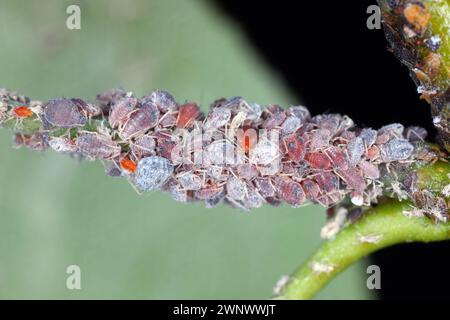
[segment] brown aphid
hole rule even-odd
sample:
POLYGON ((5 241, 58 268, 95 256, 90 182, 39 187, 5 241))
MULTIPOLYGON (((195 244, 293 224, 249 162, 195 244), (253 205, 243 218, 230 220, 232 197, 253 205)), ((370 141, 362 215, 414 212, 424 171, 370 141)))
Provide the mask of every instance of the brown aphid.
POLYGON ((130 142, 130 147, 133 154, 137 159, 141 159, 141 158, 150 156, 150 155, 154 154, 156 146, 155 140, 151 137, 147 135, 144 135, 135 141, 131 143, 130 142))
POLYGON ((102 109, 99 107, 95 105, 78 98, 72 98, 71 101, 77 105, 82 112, 88 117, 92 117, 100 115, 102 113, 102 109))
POLYGON ((356 191, 361 192, 366 188, 366 183, 362 175, 361 171, 356 168, 352 167, 350 167, 345 170, 338 170, 338 173, 345 182, 348 188, 349 188, 356 191))
POLYGON ((277 186, 279 196, 289 204, 293 206, 298 206, 305 202, 306 198, 305 192, 303 190, 300 184, 288 178, 283 178, 278 181, 277 186))
POLYGON ((275 128, 279 126, 283 123, 286 118, 286 114, 284 110, 284 109, 277 105, 270 105, 265 111, 266 114, 267 112, 267 117, 262 125, 263 128, 270 130, 275 128))
POLYGON ((43 114, 46 121, 50 124, 57 127, 67 128, 71 128, 83 126, 86 122, 87 118, 80 109, 77 104, 70 100, 65 98, 61 98, 54 100, 50 100, 44 105, 44 109, 43 114))
POLYGON ((112 159, 120 156, 121 149, 110 137, 104 136, 94 132, 85 132, 80 134, 76 140, 76 145, 80 153, 85 156, 92 159, 96 158, 105 159, 112 159))
POLYGON ((301 182, 301 185, 305 193, 307 199, 310 200, 315 200, 318 195, 320 192, 320 188, 318 184, 312 180, 310 179, 306 179, 301 182))
POLYGON ((119 135, 122 139, 127 140, 138 137, 143 134, 150 129, 154 127, 158 123, 159 117, 159 111, 157 105, 151 102, 147 102, 141 106, 129 115, 128 119, 120 130, 119 135))
POLYGON ((148 95, 143 97, 141 101, 142 105, 148 102, 152 102, 157 105, 158 109, 163 113, 164 113, 178 109, 178 105, 176 101, 173 96, 169 93, 165 91, 161 90, 155 90, 148 95))
POLYGON ((133 97, 124 97, 119 100, 111 106, 109 118, 109 122, 112 127, 116 127, 124 125, 129 118, 132 111, 134 111, 138 104, 138 100, 133 97))
POLYGON ((97 95, 97 102, 99 106, 104 114, 108 114, 110 111, 111 106, 121 99, 127 96, 128 94, 125 90, 118 88, 109 90, 97 95))
POLYGON ((254 180, 255 186, 258 192, 264 197, 274 197, 276 193, 276 190, 270 178, 266 178, 260 177, 261 178, 257 178, 254 180))

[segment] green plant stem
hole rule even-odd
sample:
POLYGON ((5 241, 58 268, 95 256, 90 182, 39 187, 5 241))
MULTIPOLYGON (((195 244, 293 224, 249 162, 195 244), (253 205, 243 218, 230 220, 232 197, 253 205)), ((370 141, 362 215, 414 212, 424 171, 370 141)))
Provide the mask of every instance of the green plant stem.
MULTIPOLYGON (((340 231, 333 240, 326 242, 291 277, 278 298, 283 299, 310 299, 338 274, 354 262, 368 255, 373 252, 392 245, 410 242, 430 242, 450 239, 450 222, 444 223, 435 223, 427 217, 410 217, 404 214, 414 209, 413 205, 408 201, 401 202, 391 199, 367 211, 359 220, 340 231), (374 242, 367 242, 368 238, 374 242)), ((436 195, 442 194, 443 188, 450 183, 449 175, 450 171, 450 163, 440 161, 434 164, 425 166, 417 169, 417 188, 422 188, 436 195)), ((447 202, 449 196, 444 196, 447 202)))
POLYGON ((392 245, 407 242, 430 242, 450 239, 450 223, 442 224, 435 224, 429 219, 425 217, 406 217, 402 211, 412 210, 409 203, 392 200, 370 210, 364 218, 341 231, 334 239, 325 243, 313 256, 309 258, 303 266, 294 273, 282 292, 281 299, 310 299, 338 274, 354 262, 368 255, 373 252, 392 245), (319 273, 312 268, 315 263, 321 263, 332 267, 332 271, 319 273), (376 236, 380 237, 377 243, 367 243, 360 240, 360 236, 376 236))

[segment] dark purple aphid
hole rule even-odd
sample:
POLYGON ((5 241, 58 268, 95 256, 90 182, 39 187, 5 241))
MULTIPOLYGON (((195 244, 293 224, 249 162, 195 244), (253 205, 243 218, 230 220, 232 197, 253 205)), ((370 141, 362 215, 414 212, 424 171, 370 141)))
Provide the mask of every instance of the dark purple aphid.
POLYGON ((104 114, 108 114, 110 111, 111 106, 117 102, 119 100, 127 96, 127 92, 125 90, 118 88, 109 90, 97 95, 97 102, 99 106, 104 114))
POLYGON ((254 180, 255 186, 258 191, 262 196, 267 197, 274 197, 276 192, 276 190, 270 179, 271 178, 264 178, 260 177, 262 178, 257 178, 254 180))
POLYGON ((156 144, 155 139, 147 135, 144 135, 136 140, 136 141, 130 144, 130 147, 133 154, 136 158, 140 159, 151 155, 155 152, 156 144))
POLYGON ((109 118, 109 122, 112 127, 116 127, 121 126, 127 121, 132 111, 137 107, 138 101, 135 97, 124 97, 119 100, 111 106, 109 118))
POLYGON ((89 158, 111 159, 119 156, 121 152, 121 148, 117 144, 116 142, 112 141, 109 137, 103 136, 97 133, 87 132, 80 134, 76 140, 76 145, 80 153, 85 156, 89 158))
POLYGON ((173 96, 169 93, 165 91, 161 90, 155 90, 148 95, 143 97, 141 101, 142 105, 148 102, 151 102, 157 105, 158 109, 163 113, 165 113, 169 111, 176 110, 178 109, 178 105, 176 101, 173 96))
POLYGON ((157 125, 159 118, 159 111, 157 105, 151 102, 147 102, 129 115, 128 119, 119 133, 120 137, 125 140, 131 139, 143 134, 147 131, 153 127, 157 125))
POLYGON ((65 98, 60 98, 62 99, 50 100, 45 104, 43 112, 44 117, 47 122, 52 125, 58 127, 67 128, 71 128, 83 126, 86 123, 87 119, 86 117, 80 109, 77 104, 70 100, 65 98))

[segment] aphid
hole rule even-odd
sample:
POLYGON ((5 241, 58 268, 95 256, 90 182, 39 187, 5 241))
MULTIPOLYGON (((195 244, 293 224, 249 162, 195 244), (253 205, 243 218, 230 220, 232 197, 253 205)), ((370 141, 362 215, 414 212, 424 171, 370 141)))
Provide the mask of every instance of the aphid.
POLYGON ((137 169, 137 164, 132 160, 128 158, 124 158, 120 161, 120 165, 123 170, 129 173, 135 173, 137 169))
POLYGON ((91 159, 99 158, 102 159, 109 159, 117 157, 120 155, 121 149, 110 137, 104 136, 97 133, 91 132, 82 132, 77 138, 75 142, 79 152, 85 156, 91 159))
POLYGON ((388 134, 392 137, 400 137, 403 135, 404 127, 402 124, 396 123, 391 123, 393 124, 386 125, 382 127, 378 130, 378 136, 385 135, 383 134, 388 134))
POLYGON ((209 114, 204 124, 204 129, 207 130, 214 130, 219 128, 223 126, 228 123, 231 117, 231 110, 227 108, 221 107, 217 108, 214 108, 209 114))
POLYGON ((171 127, 175 126, 177 121, 177 117, 175 115, 168 112, 168 113, 165 114, 160 118, 159 123, 162 127, 171 127))
POLYGON ((367 149, 365 156, 368 160, 373 161, 377 159, 379 157, 380 153, 379 147, 375 145, 374 145, 367 149))
POLYGON ((256 178, 254 181, 256 187, 260 194, 264 197, 271 197, 275 196, 276 190, 273 184, 272 183, 270 178, 259 177, 261 178, 256 178))
POLYGON ((151 155, 155 152, 156 144, 155 140, 151 137, 147 135, 144 135, 139 138, 135 141, 130 143, 130 145, 131 151, 136 158, 140 159, 151 155))
POLYGON ((363 141, 365 148, 368 148, 372 146, 375 142, 377 137, 377 131, 373 129, 369 128, 365 128, 363 129, 362 129, 359 135, 359 136, 363 141))
POLYGON ((133 178, 133 182, 140 191, 149 191, 160 188, 169 178, 172 174, 174 169, 173 166, 169 160, 165 158, 157 156, 152 156, 141 159, 138 164, 137 170, 133 178))
POLYGON ((123 173, 118 163, 114 162, 108 166, 105 166, 105 172, 107 176, 112 177, 122 177, 123 175, 123 173))
POLYGON ((280 126, 286 118, 286 115, 284 111, 280 106, 276 105, 271 105, 264 110, 268 114, 267 117, 262 125, 262 128, 270 130, 280 126))
POLYGON ((310 179, 306 179, 301 182, 301 185, 305 193, 307 199, 310 200, 315 200, 320 192, 320 188, 318 184, 312 180, 310 179))
POLYGON ((289 113, 295 116, 301 120, 302 124, 303 124, 310 120, 311 116, 309 111, 306 107, 302 106, 293 106, 288 109, 289 113))
POLYGON ((243 163, 245 164, 241 164, 237 165, 237 174, 240 178, 244 179, 249 180, 257 176, 258 175, 258 171, 256 167, 253 165, 249 163, 243 163))
POLYGON ((27 118, 32 117, 34 113, 33 113, 32 109, 26 106, 19 106, 12 109, 12 115, 17 118, 27 118))
POLYGON ((207 171, 208 176, 214 180, 220 181, 225 180, 226 180, 226 176, 223 173, 223 167, 219 166, 211 165, 212 166, 208 166, 207 171))
POLYGON ((74 141, 67 137, 50 137, 49 140, 49 145, 54 151, 62 153, 72 153, 77 151, 77 147, 74 141))
POLYGON ((53 100, 49 100, 44 106, 43 114, 46 121, 50 124, 57 127, 66 128, 70 128, 79 127, 85 125, 87 119, 80 109, 75 103, 68 99, 64 98, 53 100))
POLYGON ((424 141, 427 135, 427 131, 424 128, 416 126, 411 126, 406 129, 405 136, 408 141, 413 142, 420 141, 424 141))
POLYGON ((331 168, 331 162, 329 158, 324 154, 320 152, 312 152, 314 153, 310 153, 306 154, 305 159, 309 164, 312 168, 319 169, 323 170, 331 168))
POLYGON ((247 189, 246 196, 244 200, 244 204, 247 209, 260 208, 263 204, 263 198, 260 196, 252 185, 247 185, 247 189))
POLYGON ((274 159, 273 161, 268 164, 264 165, 258 165, 257 167, 259 171, 262 176, 274 176, 278 174, 282 168, 279 159, 274 159))
POLYGON ((203 155, 203 159, 214 165, 233 164, 234 162, 234 153, 235 147, 229 142, 225 140, 217 140, 208 145, 203 155))
POLYGON ((218 205, 224 198, 225 197, 225 193, 224 190, 219 191, 221 192, 216 193, 211 197, 207 199, 205 199, 205 204, 207 208, 211 208, 218 205))
POLYGON ((190 126, 191 126, 194 121, 199 115, 200 111, 198 105, 194 103, 187 103, 180 106, 176 125, 177 125, 178 128, 186 128, 190 126))
POLYGON ((187 191, 182 188, 177 182, 175 179, 171 179, 166 183, 165 187, 166 191, 168 191, 173 199, 176 201, 181 202, 187 202, 188 200, 188 195, 187 191))
POLYGON ((337 169, 344 169, 348 168, 349 162, 347 155, 342 149, 338 147, 332 146, 326 150, 326 153, 331 160, 333 164, 333 167, 337 169))
POLYGON ((332 136, 331 130, 324 128, 317 130, 312 133, 310 144, 310 149, 315 151, 316 150, 323 149, 329 145, 329 142, 332 136))
POLYGON ((139 108, 132 112, 123 126, 119 131, 119 135, 122 139, 127 140, 131 139, 143 134, 150 129, 154 127, 158 123, 159 117, 159 111, 155 103, 149 102, 143 105, 139 108))
POLYGON ((283 135, 287 135, 288 134, 293 133, 299 129, 302 124, 301 120, 298 117, 294 116, 288 116, 281 126, 281 132, 283 135))
POLYGON ((173 151, 177 144, 173 139, 172 141, 172 136, 169 134, 162 131, 158 132, 154 135, 156 139, 157 143, 157 149, 159 153, 159 155, 163 157, 168 159, 172 159, 172 151, 173 151))
POLYGON ((347 152, 349 157, 349 161, 352 166, 355 166, 360 160, 365 150, 364 143, 361 137, 357 137, 353 139, 347 144, 347 152))
POLYGON ((403 11, 403 14, 406 20, 414 27, 417 32, 422 33, 423 31, 428 25, 431 18, 431 15, 424 6, 419 3, 407 3, 403 11))
POLYGON ((303 160, 305 154, 306 148, 303 139, 294 134, 292 134, 288 136, 283 138, 284 145, 287 153, 288 158, 297 163, 303 160))
POLYGON ((71 101, 77 105, 80 110, 88 117, 93 117, 101 114, 103 110, 99 107, 95 105, 78 98, 72 98, 71 101))
POLYGON ((341 170, 337 171, 337 172, 345 183, 346 183, 347 187, 359 192, 363 192, 366 187, 366 183, 363 177, 361 172, 357 168, 351 167, 350 167, 346 170, 341 170))
POLYGON ((359 166, 361 169, 364 175, 365 176, 372 179, 378 179, 380 176, 380 172, 377 165, 374 164, 368 161, 362 160, 363 161, 359 162, 359 166))
POLYGON ((262 165, 262 166, 271 164, 275 160, 280 157, 279 149, 277 145, 269 140, 263 139, 257 143, 255 147, 251 150, 250 155, 250 161, 255 164, 262 165))
POLYGON ((177 178, 180 183, 183 189, 188 190, 200 190, 202 187, 203 183, 203 179, 199 176, 191 172, 185 172, 187 173, 182 173, 177 176, 177 178))
POLYGON ((305 202, 306 198, 305 192, 303 190, 300 184, 288 178, 283 178, 277 183, 278 187, 278 192, 281 198, 291 205, 296 206, 300 205, 305 202))
POLYGON ((226 186, 227 196, 228 197, 234 200, 243 200, 246 194, 247 190, 246 183, 241 180, 237 178, 233 177, 231 177, 227 182, 226 186))
POLYGON ((194 191, 194 197, 197 199, 202 200, 206 200, 211 199, 218 195, 219 193, 223 192, 224 188, 221 186, 217 186, 213 184, 206 186, 200 190, 194 191))
POLYGON ((410 157, 414 149, 413 145, 406 140, 401 138, 394 138, 385 144, 381 145, 380 148, 382 160, 385 162, 388 162, 404 160, 410 157))
POLYGON ((97 95, 97 102, 99 106, 104 114, 109 114, 111 106, 121 99, 129 95, 125 90, 118 88, 117 89, 113 89, 109 90, 97 95))
POLYGON ((313 176, 314 181, 317 183, 321 191, 323 191, 326 193, 330 193, 337 190, 339 186, 339 182, 338 178, 334 173, 330 172, 321 172, 313 176))
POLYGON ((330 131, 333 137, 338 131, 339 127, 339 126, 343 119, 342 115, 336 114, 326 114, 324 115, 320 115, 315 117, 318 125, 319 125, 319 128, 326 129, 330 131))
POLYGON ((176 101, 173 96, 169 93, 165 91, 161 90, 155 90, 148 95, 143 97, 141 101, 144 104, 148 102, 151 102, 157 105, 158 109, 163 113, 167 113, 167 112, 176 110, 178 109, 178 105, 176 101))
POLYGON ((132 111, 136 108, 138 104, 138 100, 133 97, 125 97, 116 101, 110 108, 109 121, 110 124, 113 128, 124 125, 128 119, 132 111))

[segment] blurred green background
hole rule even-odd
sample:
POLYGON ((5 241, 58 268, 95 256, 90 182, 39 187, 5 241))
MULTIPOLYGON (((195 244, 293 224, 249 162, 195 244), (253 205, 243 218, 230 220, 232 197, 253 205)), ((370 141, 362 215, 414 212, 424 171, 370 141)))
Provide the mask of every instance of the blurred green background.
MULTIPOLYGON (((287 206, 277 208, 265 207, 248 214, 223 206, 206 210, 202 204, 179 204, 160 192, 138 197, 125 180, 106 177, 100 163, 81 162, 49 152, 43 153, 11 149, 11 134, 5 130, 0 130, 0 298, 127 299, 264 299, 270 297, 273 286, 282 275, 289 274, 309 256, 320 243, 319 230, 325 219, 324 209, 315 206, 293 209, 287 206), (82 274, 82 290, 66 290, 66 267, 73 264, 80 265, 82 274)), ((121 86, 141 96, 156 88, 162 88, 173 93, 180 102, 187 100, 199 101, 204 109, 215 98, 239 95, 260 103, 298 104, 287 90, 280 75, 265 65, 238 27, 209 2, 197 0, 120 1, 0 0, 0 87, 7 87, 41 100, 59 96, 92 98, 105 89, 121 86), (71 4, 79 4, 81 8, 81 30, 67 30, 66 25, 66 7, 71 4)), ((375 297, 366 288, 366 268, 369 261, 362 261, 343 273, 317 297, 325 299, 362 299, 375 297)))

